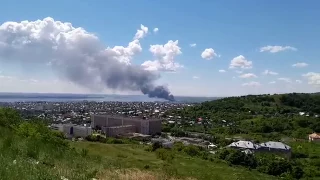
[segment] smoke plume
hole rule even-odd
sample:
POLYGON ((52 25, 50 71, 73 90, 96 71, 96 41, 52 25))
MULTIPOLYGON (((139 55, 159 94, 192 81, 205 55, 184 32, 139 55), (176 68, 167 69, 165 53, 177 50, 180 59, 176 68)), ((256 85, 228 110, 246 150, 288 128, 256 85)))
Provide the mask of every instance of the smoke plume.
POLYGON ((146 36, 148 32, 148 28, 142 25, 135 35, 133 39, 126 47, 122 46, 106 47, 95 34, 89 33, 82 28, 74 28, 71 23, 56 21, 49 17, 42 20, 33 21, 11 22, 5 22, 0 27, 0 60, 9 63, 18 63, 25 67, 27 71, 37 71, 35 64, 52 68, 60 78, 65 79, 92 90, 101 91, 107 88, 118 90, 140 91, 144 94, 150 97, 155 97, 173 101, 174 98, 166 87, 155 85, 155 81, 161 77, 155 72, 145 70, 140 66, 132 65, 131 61, 134 55, 142 51, 140 40, 146 36))

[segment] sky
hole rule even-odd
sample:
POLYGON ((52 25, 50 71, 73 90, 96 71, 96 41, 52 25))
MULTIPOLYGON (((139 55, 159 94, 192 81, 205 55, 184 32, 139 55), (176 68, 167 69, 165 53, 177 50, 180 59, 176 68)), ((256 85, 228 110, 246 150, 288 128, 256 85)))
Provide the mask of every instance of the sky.
POLYGON ((173 95, 194 96, 230 96, 250 94, 266 94, 296 92, 320 92, 320 47, 319 43, 320 37, 320 1, 312 0, 306 2, 297 0, 268 1, 242 0, 218 0, 184 1, 152 0, 127 1, 109 0, 82 1, 68 0, 43 1, 37 0, 29 1, 5 0, 0 7, 0 92, 35 92, 58 93, 92 93, 141 94, 141 86, 155 87, 159 85, 166 87, 173 95))

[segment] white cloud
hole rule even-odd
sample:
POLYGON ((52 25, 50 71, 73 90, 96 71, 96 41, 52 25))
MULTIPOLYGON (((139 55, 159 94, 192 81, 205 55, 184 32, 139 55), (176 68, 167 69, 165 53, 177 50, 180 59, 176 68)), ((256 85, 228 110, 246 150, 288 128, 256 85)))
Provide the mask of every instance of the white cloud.
POLYGON ((155 33, 156 33, 160 30, 158 28, 154 28, 153 31, 155 33))
POLYGON ((208 48, 204 50, 201 54, 201 56, 203 59, 210 60, 213 58, 219 56, 215 53, 214 49, 210 48, 208 48))
POLYGON ((275 84, 276 82, 277 81, 273 81, 269 82, 269 84, 275 84))
POLYGON ((310 73, 303 74, 303 76, 307 78, 308 82, 308 84, 318 86, 320 86, 320 73, 308 72, 310 73))
POLYGON ((16 79, 16 77, 3 75, 0 75, 0 80, 3 81, 11 81, 15 79, 16 79))
POLYGON ((299 84, 303 83, 302 82, 301 80, 296 80, 295 82, 299 84))
POLYGON ((253 65, 252 61, 248 61, 243 55, 240 55, 232 59, 230 63, 229 68, 235 68, 248 69, 252 68, 252 63, 253 65))
POLYGON ((141 39, 145 37, 147 35, 148 31, 148 27, 145 27, 145 26, 141 24, 140 27, 140 29, 138 29, 136 34, 135 35, 134 39, 141 39))
POLYGON ((198 76, 194 76, 191 78, 195 79, 199 79, 199 77, 198 76))
MULTIPOLYGON (((153 93, 156 89, 156 83, 160 76, 156 73, 144 70, 141 66, 132 65, 131 61, 135 55, 142 51, 140 40, 148 34, 148 27, 141 25, 131 42, 126 46, 121 46, 107 47, 95 34, 87 32, 84 28, 78 27, 74 27, 71 23, 58 21, 49 17, 42 20, 15 22, 6 22, 0 25, 0 57, 1 63, 14 65, 18 64, 25 68, 21 74, 26 73, 32 76, 42 76, 41 72, 52 71, 57 76, 59 80, 70 81, 79 86, 83 87, 89 92, 93 92, 101 91, 107 88, 117 91, 133 91, 143 93, 153 93), (37 67, 42 67, 47 68, 40 72, 37 67), (45 65, 50 64, 50 66, 45 65)), ((0 87, 3 87, 2 81, 0 87)))
POLYGON ((239 70, 238 70, 234 71, 239 74, 242 74, 244 72, 239 70))
POLYGON ((196 47, 197 44, 196 43, 192 43, 191 45, 190 43, 190 47, 196 47))
POLYGON ((291 83, 292 82, 290 78, 286 78, 282 77, 283 78, 278 78, 279 81, 283 81, 289 83, 291 83))
POLYGON ((221 73, 225 73, 227 71, 222 69, 218 71, 221 73))
POLYGON ((257 76, 255 74, 251 73, 245 73, 247 74, 243 74, 238 77, 242 78, 257 78, 257 76))
POLYGON ((247 86, 254 87, 261 86, 261 84, 260 83, 255 81, 250 81, 252 82, 244 83, 243 82, 242 86, 247 86))
POLYGON ((309 66, 308 65, 308 64, 304 62, 300 62, 292 65, 294 67, 301 68, 309 66))
POLYGON ((87 93, 86 89, 80 87, 73 83, 69 82, 56 80, 46 81, 42 81, 35 79, 24 79, 16 77, 6 76, 2 76, 1 78, 0 76, 1 86, 1 92, 21 92, 21 87, 23 87, 23 92, 27 92, 32 93, 32 92, 47 93, 87 93))
MULTIPOLYGON (((66 81, 57 79, 46 80, 34 79, 27 79, 19 77, 7 76, 0 76, 0 80, 1 84, 0 92, 22 92, 32 93, 36 92, 41 93, 75 93, 84 94, 89 93, 87 89, 74 83, 70 81, 66 81)), ((91 93, 99 93, 108 94, 112 93, 123 94, 140 94, 135 91, 128 91, 104 89, 103 91, 91 91, 91 93)))
MULTIPOLYGON (((57 61, 62 61, 62 58, 57 56, 68 56, 75 52, 74 58, 81 55, 77 51, 87 51, 88 55, 93 55, 93 53, 99 53, 113 57, 113 58, 125 63, 130 64, 130 61, 134 55, 142 51, 142 49, 139 40, 145 36, 148 31, 147 27, 141 25, 141 29, 137 30, 134 40, 128 43, 127 47, 121 46, 116 46, 112 48, 108 47, 105 49, 102 43, 97 36, 87 31, 80 27, 73 27, 71 23, 66 22, 56 21, 52 18, 48 17, 42 20, 15 22, 6 22, 0 26, 0 45, 2 54, 6 51, 13 53, 14 51, 16 55, 12 55, 11 58, 19 59, 18 54, 23 58, 28 57, 34 61, 42 61, 47 60, 46 64, 53 64, 53 60, 57 65, 57 61), (5 41, 7 37, 11 37, 11 40, 5 41), (43 49, 41 50, 36 46, 39 46, 43 49)), ((65 58, 70 59, 70 57, 62 57, 65 58)))
POLYGON ((178 45, 178 40, 175 41, 169 40, 166 44, 162 45, 157 44, 155 45, 151 45, 149 49, 149 51, 153 54, 156 59, 157 60, 151 61, 145 61, 141 66, 145 69, 151 71, 175 71, 178 69, 184 67, 178 63, 174 61, 176 56, 182 54, 181 49, 178 45))
POLYGON ((265 75, 278 75, 278 73, 268 70, 266 70, 262 73, 265 75))
POLYGON ((260 52, 266 52, 275 53, 288 50, 296 51, 297 49, 297 48, 289 46, 269 46, 271 45, 263 47, 260 48, 260 52))

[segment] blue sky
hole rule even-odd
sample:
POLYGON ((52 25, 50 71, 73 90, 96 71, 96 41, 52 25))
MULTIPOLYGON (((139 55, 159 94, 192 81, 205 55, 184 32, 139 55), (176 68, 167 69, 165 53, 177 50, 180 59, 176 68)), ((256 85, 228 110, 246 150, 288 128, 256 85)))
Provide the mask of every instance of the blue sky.
MULTIPOLYGON (((173 94, 178 95, 205 96, 220 96, 265 93, 300 92, 310 92, 319 91, 320 79, 319 69, 320 65, 319 57, 320 21, 316 18, 320 16, 320 2, 315 0, 304 2, 296 0, 269 1, 239 0, 195 1, 188 0, 184 1, 149 0, 131 1, 104 1, 100 0, 90 1, 57 0, 52 2, 35 0, 31 3, 14 0, 2 2, 0 24, 8 21, 19 22, 26 20, 31 21, 42 20, 47 17, 52 17, 55 21, 70 22, 73 27, 82 27, 89 33, 95 34, 105 46, 126 46, 131 41, 141 24, 148 27, 148 33, 140 42, 143 51, 135 54, 131 61, 132 64, 139 66, 148 60, 155 61, 155 56, 149 51, 150 45, 164 45, 170 40, 174 41, 178 40, 181 54, 174 56, 174 62, 184 66, 172 72, 163 69, 157 71, 162 77, 155 83, 168 85, 173 94), (249 69, 230 69, 231 60, 241 56, 245 62, 252 62, 249 69), (200 57, 203 51, 210 48, 214 50, 215 55, 209 60, 200 57), (154 27, 159 29, 157 33, 153 33, 154 27), (262 53, 261 48, 270 46, 262 53), (268 74, 262 74, 266 70, 270 70, 268 74), (195 48, 189 45, 196 43, 195 48), (223 74, 218 70, 226 70, 223 74)), ((55 92, 90 92, 90 89, 70 84, 63 78, 58 78, 57 74, 50 67, 31 61, 24 63, 3 60, 7 57, 2 54, 0 65, 1 76, 0 83, 0 91, 55 92), (54 80, 57 84, 51 85, 54 80)), ((124 91, 105 90, 105 92, 126 93, 137 93, 139 92, 124 91)))

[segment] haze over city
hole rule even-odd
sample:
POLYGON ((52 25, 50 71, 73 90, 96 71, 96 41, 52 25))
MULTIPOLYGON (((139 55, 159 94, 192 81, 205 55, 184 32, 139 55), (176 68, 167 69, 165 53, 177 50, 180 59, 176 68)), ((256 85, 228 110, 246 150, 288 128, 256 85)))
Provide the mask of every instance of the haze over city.
POLYGON ((170 94, 190 96, 228 96, 248 94, 298 92, 315 92, 320 90, 319 58, 320 54, 318 42, 320 30, 320 23, 317 19, 320 15, 320 1, 282 1, 278 3, 245 0, 240 3, 234 0, 228 1, 206 1, 199 3, 188 1, 128 1, 121 3, 117 1, 64 1, 60 0, 49 2, 38 1, 26 2, 12 0, 2 3, 0 22, 0 92, 84 93, 146 94, 170 100, 170 94))

